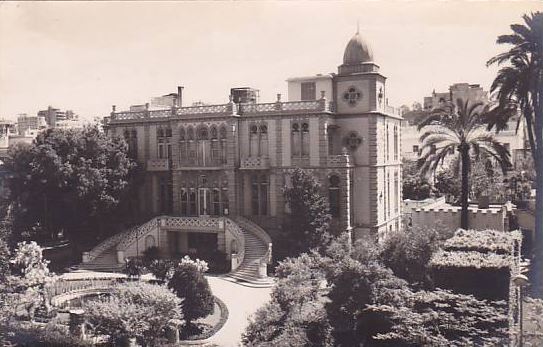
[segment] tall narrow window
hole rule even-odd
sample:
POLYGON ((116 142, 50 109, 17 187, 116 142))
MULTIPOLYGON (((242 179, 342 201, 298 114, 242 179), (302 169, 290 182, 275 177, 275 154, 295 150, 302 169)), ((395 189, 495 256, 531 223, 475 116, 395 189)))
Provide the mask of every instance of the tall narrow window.
POLYGON ((386 161, 389 161, 389 153, 390 155, 389 146, 389 126, 387 122, 386 129, 386 161))
POLYGON ((267 215, 268 213, 268 186, 269 188, 268 180, 266 175, 262 175, 261 177, 260 175, 260 189, 259 196, 260 214, 263 215, 267 215))
POLYGON ((207 127, 201 127, 198 131, 198 137, 197 146, 198 150, 197 152, 198 166, 206 166, 210 159, 209 133, 207 127))
POLYGON ((301 100, 303 101, 316 100, 316 83, 314 82, 302 82, 301 85, 301 100))
POLYGON ((394 203, 394 209, 395 215, 397 215, 399 211, 399 205, 398 207, 399 201, 399 177, 398 172, 395 172, 394 177, 394 200, 393 205, 394 203))
POLYGON ((222 212, 224 215, 228 215, 229 213, 229 203, 228 192, 228 188, 224 187, 223 186, 221 196, 222 208, 222 212))
POLYGON ((165 147, 164 149, 165 143, 164 145, 165 140, 164 131, 162 128, 158 128, 157 131, 157 143, 158 157, 159 159, 163 159, 165 156, 165 147))
POLYGON ((301 150, 301 155, 304 156, 309 156, 309 124, 307 123, 302 123, 301 140, 302 149, 301 150))
POLYGON ((128 156, 133 159, 137 159, 137 132, 136 130, 128 131, 130 130, 125 130, 124 135, 125 141, 127 142, 128 148, 128 156))
POLYGON ((218 166, 220 163, 220 147, 217 128, 213 127, 211 129, 211 156, 210 158, 213 166, 218 166))
POLYGON ((180 128, 179 133, 179 163, 182 164, 186 163, 188 158, 187 153, 187 146, 186 133, 184 128, 180 128))
POLYGON ((259 187, 258 176, 254 175, 252 176, 251 177, 251 214, 254 215, 259 215, 259 187))
POLYGON ((193 188, 191 188, 189 192, 189 211, 188 215, 193 216, 197 215, 198 214, 197 207, 197 199, 196 190, 193 188))
POLYGON ((263 124, 259 126, 259 131, 260 135, 259 140, 260 156, 267 157, 268 155, 268 130, 267 125, 263 124))
POLYGON ((340 190, 339 186, 340 180, 338 176, 334 175, 329 177, 329 196, 330 210, 330 214, 334 217, 339 217, 340 213, 340 190))
POLYGON ((396 161, 398 160, 399 146, 399 140, 398 127, 396 126, 394 126, 394 160, 396 161))
POLYGON ((188 156, 188 160, 189 164, 193 165, 196 164, 196 144, 194 135, 194 131, 192 127, 189 127, 187 131, 187 138, 188 156))
POLYGON ((292 149, 292 155, 297 157, 301 155, 300 131, 300 127, 299 123, 293 123, 292 126, 291 139, 292 139, 291 143, 292 149))
POLYGON ((249 149, 249 153, 250 157, 255 157, 259 155, 259 149, 258 128, 256 124, 252 124, 254 125, 250 125, 249 149))
POLYGON ((390 217, 390 210, 391 210, 390 206, 391 196, 390 198, 391 193, 390 186, 390 175, 388 171, 386 180, 387 190, 386 194, 387 198, 387 217, 390 217))
POLYGON ((223 164, 227 163, 227 149, 226 140, 227 134, 226 129, 223 125, 220 129, 219 134, 220 138, 221 156, 221 163, 223 164))
POLYGON ((180 197, 181 216, 187 216, 189 215, 188 204, 189 203, 188 198, 188 193, 186 188, 182 188, 181 190, 180 197))
POLYGON ((212 214, 218 216, 222 214, 221 212, 220 201, 220 192, 219 188, 214 188, 212 192, 212 214))

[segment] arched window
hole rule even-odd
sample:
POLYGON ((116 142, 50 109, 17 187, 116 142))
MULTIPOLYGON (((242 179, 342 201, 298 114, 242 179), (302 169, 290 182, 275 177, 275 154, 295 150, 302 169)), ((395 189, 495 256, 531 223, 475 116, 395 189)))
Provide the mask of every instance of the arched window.
POLYGON ((220 155, 221 157, 220 144, 218 138, 218 133, 217 128, 213 126, 210 131, 211 135, 211 157, 210 157, 213 166, 217 166, 221 164, 221 160, 220 155))
POLYGON ((389 153, 390 155, 389 146, 389 126, 387 123, 386 128, 386 150, 386 160, 389 161, 389 153))
POLYGON ((394 177, 394 202, 393 200, 394 207, 394 211, 395 215, 397 215, 399 211, 399 200, 400 202, 399 193, 399 176, 398 172, 395 172, 394 177))
POLYGON ((187 130, 187 153, 188 161, 187 159, 188 164, 192 165, 196 164, 196 143, 194 140, 195 138, 194 133, 194 129, 190 126, 187 130))
POLYGON ((221 154, 221 160, 223 164, 227 163, 227 153, 226 138, 227 136, 226 127, 222 125, 219 131, 220 140, 221 154))
POLYGON ((292 155, 298 157, 301 155, 301 146, 300 131, 300 127, 299 123, 293 123, 292 126, 291 137, 292 155))
POLYGON ((179 160, 180 164, 183 164, 187 162, 188 157, 187 152, 188 148, 187 147, 186 134, 185 130, 182 126, 179 130, 179 160))
POLYGON ((180 198, 181 216, 189 216, 189 196, 188 191, 186 188, 182 188, 180 194, 180 198))
POLYGON ((147 235, 145 239, 145 248, 146 250, 152 247, 156 247, 155 237, 152 235, 147 235))
POLYGON ((171 128, 162 129, 164 128, 157 128, 157 142, 158 158, 163 159, 168 159, 172 157, 172 150, 170 140, 172 135, 171 128))
POLYGON ((128 146, 128 156, 133 159, 137 159, 137 131, 135 130, 125 130, 123 134, 128 146))
POLYGON ((258 127, 256 124, 252 124, 249 128, 249 133, 250 131, 249 138, 249 156, 251 157, 255 157, 259 155, 258 132, 258 127))
POLYGON ((302 123, 301 140, 301 147, 302 145, 301 151, 301 155, 304 156, 309 156, 309 129, 309 124, 307 123, 302 123))
POLYGON ((269 153, 268 152, 268 128, 266 124, 261 124, 259 127, 259 134, 260 132, 259 142, 260 156, 267 157, 269 153))
POLYGON ((337 175, 332 175, 329 179, 329 196, 330 210, 330 214, 334 217, 340 217, 340 186, 339 188, 340 180, 337 175))

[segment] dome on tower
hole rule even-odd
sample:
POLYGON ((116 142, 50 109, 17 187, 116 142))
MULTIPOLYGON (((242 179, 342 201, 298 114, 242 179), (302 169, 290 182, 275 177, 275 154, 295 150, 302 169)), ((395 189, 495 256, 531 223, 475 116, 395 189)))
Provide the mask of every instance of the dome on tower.
POLYGON ((347 45, 345 49, 343 60, 343 65, 354 65, 369 62, 373 62, 373 54, 370 48, 362 38, 358 31, 350 40, 347 45))

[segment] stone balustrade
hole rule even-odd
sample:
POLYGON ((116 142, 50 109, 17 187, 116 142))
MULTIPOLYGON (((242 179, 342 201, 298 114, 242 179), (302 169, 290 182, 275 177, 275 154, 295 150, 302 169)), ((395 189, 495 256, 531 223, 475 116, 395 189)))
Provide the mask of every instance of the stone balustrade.
POLYGON ((351 156, 348 154, 341 154, 337 155, 329 155, 327 159, 327 166, 330 167, 352 167, 352 164, 353 165, 351 156))
POLYGON ((261 156, 257 157, 248 157, 242 158, 241 162, 240 163, 240 168, 243 169, 268 169, 270 166, 270 162, 269 158, 265 157, 259 157, 261 156))
POLYGON ((168 159, 149 159, 147 162, 147 171, 168 171, 170 167, 168 159))

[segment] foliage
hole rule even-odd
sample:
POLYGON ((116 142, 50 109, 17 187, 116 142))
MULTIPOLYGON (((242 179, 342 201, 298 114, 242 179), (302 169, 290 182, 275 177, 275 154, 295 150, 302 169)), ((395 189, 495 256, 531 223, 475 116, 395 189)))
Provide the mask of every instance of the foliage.
POLYGON ((472 251, 485 252, 493 252, 503 254, 509 254, 515 241, 522 241, 522 234, 518 231, 506 232, 494 230, 467 230, 459 229, 455 232, 453 237, 447 239, 443 244, 443 248, 447 250, 472 251))
POLYGON ((492 253, 484 253, 476 251, 454 251, 438 250, 432 257, 429 265, 435 268, 447 268, 451 267, 464 268, 484 269, 501 268, 507 268, 511 266, 511 257, 507 255, 492 253))
POLYGON ((148 284, 141 282, 129 282, 116 286, 111 294, 86 302, 83 307, 87 318, 94 332, 109 335, 114 342, 134 337, 141 343, 156 345, 163 336, 169 321, 173 319, 182 319, 180 309, 182 301, 165 286, 148 284))
POLYGON ((425 176, 420 175, 417 168, 415 162, 403 161, 402 164, 402 189, 403 199, 419 200, 423 200, 429 198, 432 192, 432 185, 425 176))
POLYGON ((149 266, 152 262, 160 258, 160 251, 158 247, 154 246, 147 248, 143 253, 143 263, 145 266, 149 266))
POLYGON ((524 309, 524 342, 526 346, 539 346, 543 345, 543 300, 534 298, 527 297, 525 298, 524 309))
POLYGON ((123 271, 128 277, 134 278, 138 278, 145 272, 145 268, 144 264, 142 260, 138 258, 129 258, 125 260, 125 265, 123 271))
POLYGON ((407 281, 413 285, 421 285, 425 287, 431 286, 431 280, 429 273, 428 264, 432 256, 452 233, 448 228, 427 228, 421 227, 419 228, 408 228, 404 230, 388 234, 387 237, 380 246, 380 257, 383 263, 393 271, 395 275, 407 281))
POLYGON ((21 346, 52 347, 57 347, 72 346, 76 347, 85 346, 92 346, 96 345, 88 341, 84 341, 70 334, 68 326, 54 322, 50 322, 45 325, 37 325, 32 322, 16 321, 12 321, 7 328, 9 330, 8 337, 9 343, 21 346))
POLYGON ((422 175, 431 172, 435 172, 438 167, 442 166, 448 157, 455 156, 458 151, 460 155, 462 172, 461 199, 462 210, 461 227, 468 228, 468 201, 470 164, 472 159, 478 160, 482 158, 486 160, 492 160, 498 163, 504 172, 510 165, 510 155, 507 149, 487 131, 484 121, 488 108, 479 102, 472 103, 458 99, 455 104, 450 104, 443 108, 437 109, 418 125, 418 129, 424 131, 420 138, 422 145, 422 155, 419 162, 422 175))
POLYGON ((34 230, 33 234, 44 237, 61 231, 79 236, 75 240, 81 237, 79 226, 83 225, 94 226, 100 225, 100 220, 113 214, 128 186, 128 179, 135 165, 128 157, 126 144, 122 138, 108 136, 100 131, 97 126, 89 126, 82 129, 50 129, 40 133, 31 145, 23 144, 10 147, 5 166, 12 176, 8 181, 10 199, 14 204, 14 229, 20 234, 34 230))
POLYGON ((6 279, 10 272, 9 259, 10 261, 11 253, 8 244, 7 240, 9 236, 9 230, 8 226, 4 223, 0 223, 0 283, 5 283, 6 279))
POLYGON ((332 346, 331 327, 324 309, 323 291, 326 283, 323 265, 324 258, 315 252, 301 254, 298 258, 288 258, 280 263, 276 271, 279 278, 272 292, 272 298, 270 302, 258 310, 243 335, 243 343, 247 346, 332 346))
MULTIPOLYGON (((499 104, 488 117, 489 128, 495 128, 497 132, 505 129, 508 121, 519 114, 517 128, 521 121, 525 121, 525 126, 536 171, 536 211, 543 211, 543 67, 543 12, 536 12, 522 16, 524 23, 511 25, 512 34, 500 35, 496 43, 512 46, 507 50, 488 60, 487 65, 501 65, 507 62, 507 65, 501 67, 491 87, 491 92, 495 92, 499 104)), ((543 218, 542 213, 537 213, 535 223, 535 249, 532 266, 533 293, 540 297, 543 296, 543 218)))
POLYGON ((149 265, 149 269, 156 278, 161 281, 168 281, 172 277, 175 265, 173 261, 166 259, 156 259, 149 265))
POLYGON ((178 297, 184 299, 184 304, 182 309, 183 315, 189 327, 195 319, 207 316, 213 312, 214 308, 214 299, 208 282, 203 273, 203 270, 207 270, 207 264, 201 260, 193 261, 186 256, 175 268, 172 276, 168 282, 168 285, 178 297))
POLYGON ((507 344, 507 330, 508 320, 505 302, 490 302, 478 300, 471 296, 458 294, 448 291, 438 289, 433 291, 426 291, 412 292, 408 290, 402 290, 402 294, 406 299, 403 306, 379 305, 370 305, 369 310, 375 314, 384 316, 392 322, 391 332, 376 334, 375 339, 389 342, 395 346, 431 345, 436 346, 466 346, 470 345, 479 346, 495 346, 507 344))
POLYGON ((287 233, 288 245, 287 253, 293 257, 312 248, 322 248, 330 243, 332 236, 329 231, 330 222, 332 217, 329 213, 329 205, 326 197, 322 195, 322 188, 320 183, 309 172, 296 168, 290 174, 292 186, 284 190, 284 195, 290 210, 288 221, 283 228, 287 233))

